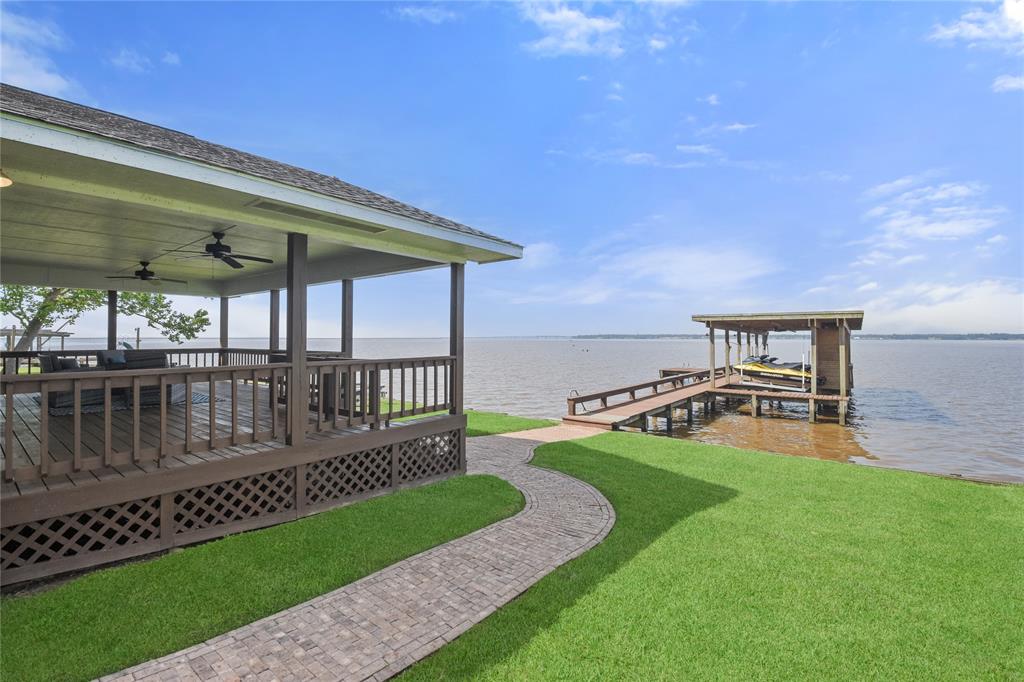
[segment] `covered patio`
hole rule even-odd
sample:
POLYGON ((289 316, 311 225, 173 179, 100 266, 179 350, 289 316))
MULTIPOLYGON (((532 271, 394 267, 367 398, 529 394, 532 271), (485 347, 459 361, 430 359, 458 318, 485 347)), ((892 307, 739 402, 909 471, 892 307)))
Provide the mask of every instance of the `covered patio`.
POLYGON ((8 584, 109 562, 282 521, 391 490, 453 475, 465 471, 465 421, 462 404, 465 262, 486 263, 522 257, 520 246, 330 177, 199 140, 193 136, 4 85, 1 92, 3 172, 14 183, 0 190, 0 265, 3 283, 108 290, 108 348, 2 353, 2 584, 8 584), (450 270, 449 354, 436 357, 353 359, 353 311, 357 279, 441 267, 450 270), (117 290, 214 297, 220 302, 219 346, 209 348, 177 348, 122 358, 115 351, 117 290), (339 349, 331 352, 307 351, 307 286, 341 281, 339 349), (267 349, 229 346, 231 298, 262 292, 268 296, 267 349), (124 279, 141 268, 161 279, 124 279), (208 248, 208 244, 229 245, 230 253, 208 248), (281 316, 281 292, 288 303, 281 316))

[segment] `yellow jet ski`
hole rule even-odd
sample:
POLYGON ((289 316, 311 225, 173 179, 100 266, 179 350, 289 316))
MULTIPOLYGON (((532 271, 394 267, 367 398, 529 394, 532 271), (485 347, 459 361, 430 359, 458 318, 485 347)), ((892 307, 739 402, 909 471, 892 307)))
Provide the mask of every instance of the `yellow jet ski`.
POLYGON ((809 381, 811 377, 810 367, 801 363, 780 363, 773 361, 776 359, 765 356, 752 356, 747 358, 741 363, 733 366, 733 370, 755 377, 775 378, 782 379, 799 380, 803 379, 809 381))

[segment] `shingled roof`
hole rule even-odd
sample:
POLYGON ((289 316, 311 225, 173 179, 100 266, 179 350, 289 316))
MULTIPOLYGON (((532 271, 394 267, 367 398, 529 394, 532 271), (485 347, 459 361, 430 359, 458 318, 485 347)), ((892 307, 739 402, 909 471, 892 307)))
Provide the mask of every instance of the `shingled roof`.
POLYGON ((152 150, 269 180, 383 211, 465 234, 486 238, 515 246, 519 245, 343 181, 337 178, 202 140, 191 135, 9 85, 0 83, 0 111, 11 114, 89 133, 152 150))

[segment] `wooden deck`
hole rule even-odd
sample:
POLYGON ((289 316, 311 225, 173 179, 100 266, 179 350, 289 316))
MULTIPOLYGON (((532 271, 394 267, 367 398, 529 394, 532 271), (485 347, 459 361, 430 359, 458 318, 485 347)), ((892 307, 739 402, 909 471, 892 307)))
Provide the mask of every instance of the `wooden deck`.
MULTIPOLYGON (((261 437, 260 442, 227 446, 199 452, 170 455, 159 462, 149 461, 123 464, 90 470, 46 476, 40 479, 4 482, 0 488, 0 496, 7 498, 47 490, 58 490, 89 485, 96 482, 127 478, 166 468, 172 469, 255 454, 285 447, 283 438, 271 439, 261 437)), ((254 414, 261 434, 269 433, 273 426, 268 385, 257 385, 257 395, 253 396, 253 383, 236 384, 237 402, 232 402, 231 385, 218 381, 214 410, 216 422, 214 436, 219 439, 230 435, 233 413, 245 434, 251 434, 254 414)), ((16 465, 38 464, 40 455, 40 406, 31 394, 17 394, 14 403, 14 451, 8 454, 0 444, 0 454, 4 458, 14 455, 16 465)), ((47 422, 49 458, 53 462, 73 459, 74 417, 49 414, 47 422)), ((100 456, 104 453, 104 413, 81 414, 81 448, 83 457, 100 456)), ((132 409, 112 411, 111 433, 114 451, 131 450, 134 434, 132 409)), ((140 436, 143 446, 158 446, 160 406, 140 408, 140 436)), ((186 405, 167 406, 167 433, 171 442, 184 443, 186 438, 186 405)), ((210 403, 193 403, 190 425, 192 439, 210 439, 210 403)), ((310 427, 306 440, 315 441, 341 437, 370 430, 370 425, 315 430, 316 413, 310 412, 310 427)), ((192 387, 193 394, 209 395, 209 383, 194 383, 192 387)), ((278 404, 278 424, 286 423, 286 405, 278 404)), ((0 401, 0 416, 6 421, 3 401, 0 401)))

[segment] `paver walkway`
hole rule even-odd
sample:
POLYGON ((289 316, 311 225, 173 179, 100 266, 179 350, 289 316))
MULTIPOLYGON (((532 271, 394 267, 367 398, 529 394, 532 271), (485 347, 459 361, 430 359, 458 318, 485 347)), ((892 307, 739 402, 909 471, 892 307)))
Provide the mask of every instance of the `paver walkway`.
POLYGON ((388 678, 443 646, 527 589, 546 574, 600 542, 611 529, 615 517, 611 505, 595 488, 572 477, 526 464, 540 441, 496 436, 468 439, 468 473, 486 473, 501 477, 519 489, 526 499, 525 508, 517 515, 407 559, 339 589, 200 644, 109 676, 105 680, 380 680, 388 678))

